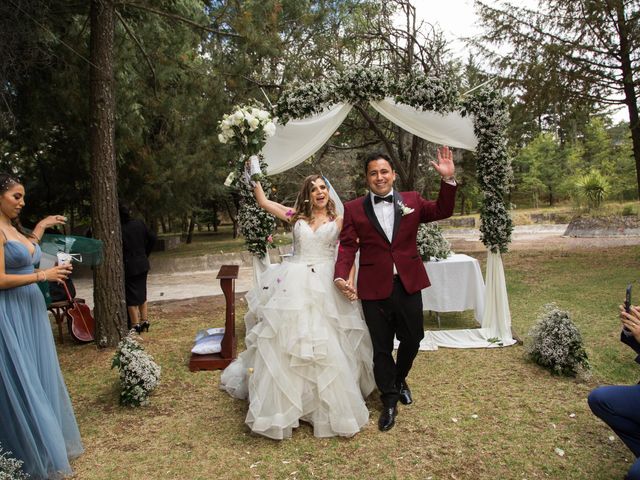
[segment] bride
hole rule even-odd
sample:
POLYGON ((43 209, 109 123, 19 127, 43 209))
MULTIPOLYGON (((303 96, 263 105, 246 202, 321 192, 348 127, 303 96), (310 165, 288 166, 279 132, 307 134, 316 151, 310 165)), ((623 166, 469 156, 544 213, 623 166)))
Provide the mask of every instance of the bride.
POLYGON ((293 209, 267 199, 259 182, 255 184, 254 193, 259 206, 276 217, 293 224, 294 256, 262 273, 259 284, 246 295, 249 310, 247 314, 246 350, 222 373, 220 387, 234 397, 250 400, 246 422, 253 432, 275 439, 289 438, 301 420, 312 424, 316 437, 353 436, 368 423, 369 413, 364 400, 375 387, 372 369, 372 347, 370 337, 357 302, 349 302, 333 285, 334 260, 342 221, 329 194, 329 188, 321 175, 311 175, 305 179, 293 209))

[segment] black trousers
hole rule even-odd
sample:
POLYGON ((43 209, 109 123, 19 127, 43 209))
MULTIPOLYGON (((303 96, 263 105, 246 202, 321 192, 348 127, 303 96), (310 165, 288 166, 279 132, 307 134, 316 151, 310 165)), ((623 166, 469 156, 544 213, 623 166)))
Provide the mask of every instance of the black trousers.
POLYGON ((404 288, 398 276, 394 276, 393 289, 390 297, 382 300, 362 300, 363 313, 371 336, 374 354, 374 375, 378 389, 381 393, 381 399, 384 406, 389 407, 395 406, 399 398, 399 383, 407 377, 419 349, 419 345, 424 335, 421 291, 409 295, 404 288), (394 336, 398 338, 400 343, 395 361, 393 357, 394 336))

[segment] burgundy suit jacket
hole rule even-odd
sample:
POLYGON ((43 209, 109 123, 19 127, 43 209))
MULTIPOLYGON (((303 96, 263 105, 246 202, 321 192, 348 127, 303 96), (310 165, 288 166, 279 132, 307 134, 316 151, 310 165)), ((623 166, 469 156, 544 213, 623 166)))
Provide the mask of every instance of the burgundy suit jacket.
POLYGON ((447 218, 452 215, 454 208, 456 187, 442 181, 437 201, 427 201, 416 192, 395 192, 394 204, 395 208, 394 228, 392 240, 388 240, 374 213, 372 202, 369 194, 346 203, 334 278, 347 279, 355 258, 356 252, 360 249, 359 268, 357 283, 358 296, 364 300, 378 300, 390 297, 393 286, 393 263, 406 291, 410 294, 417 292, 430 285, 425 268, 417 251, 416 238, 419 224, 447 218), (415 211, 403 216, 399 201, 415 211))

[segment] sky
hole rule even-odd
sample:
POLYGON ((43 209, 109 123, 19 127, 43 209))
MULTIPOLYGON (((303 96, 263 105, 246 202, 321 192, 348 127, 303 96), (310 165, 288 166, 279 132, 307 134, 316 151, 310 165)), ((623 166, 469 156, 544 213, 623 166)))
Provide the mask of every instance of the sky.
MULTIPOLYGON (((432 24, 437 24, 444 33, 446 38, 452 42, 452 54, 464 60, 467 56, 466 52, 467 48, 462 38, 469 37, 479 34, 481 30, 476 23, 476 17, 473 0, 414 0, 414 4, 418 18, 432 24)), ((628 121, 628 110, 624 107, 612 115, 614 122, 628 121)), ((511 0, 514 5, 534 7, 538 4, 537 0, 511 0)), ((504 2, 487 0, 487 3, 499 4, 504 2)))
POLYGON ((438 25, 444 33, 447 39, 453 41, 453 51, 456 56, 464 56, 465 45, 461 38, 474 35, 481 31, 476 25, 476 17, 473 5, 473 0, 415 0, 414 4, 418 18, 435 25, 438 25))

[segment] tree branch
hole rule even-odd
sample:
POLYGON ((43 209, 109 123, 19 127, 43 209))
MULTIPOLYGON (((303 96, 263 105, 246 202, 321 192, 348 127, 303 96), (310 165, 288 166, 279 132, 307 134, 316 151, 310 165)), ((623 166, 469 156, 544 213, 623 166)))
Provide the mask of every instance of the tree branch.
POLYGON ((183 16, 167 12, 147 6, 135 3, 130 3, 125 1, 119 4, 146 11, 175 20, 185 23, 193 27, 218 35, 238 38, 242 38, 241 35, 234 33, 211 28, 196 22, 183 16))
POLYGON ((115 14, 123 26, 128 35, 132 38, 138 47, 140 51, 144 57, 153 77, 153 83, 154 95, 158 98, 157 83, 157 78, 155 70, 151 60, 145 50, 143 46, 124 19, 117 9, 114 9, 115 14))

